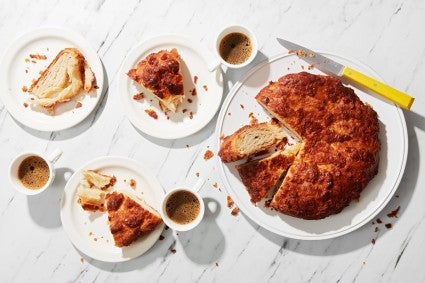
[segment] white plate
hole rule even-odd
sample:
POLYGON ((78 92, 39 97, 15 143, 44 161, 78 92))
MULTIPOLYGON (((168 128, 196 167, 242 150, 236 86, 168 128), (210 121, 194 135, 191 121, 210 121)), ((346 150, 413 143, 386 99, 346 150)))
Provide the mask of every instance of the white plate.
POLYGON ((213 71, 209 71, 210 66, 213 66, 216 61, 214 55, 197 41, 177 35, 162 35, 145 41, 130 51, 123 63, 119 77, 118 91, 121 95, 121 99, 124 110, 131 123, 142 132, 155 137, 165 139, 174 139, 188 136, 202 129, 214 116, 217 111, 220 104, 223 92, 222 73, 220 67, 213 71), (145 58, 151 53, 166 49, 170 51, 172 48, 176 48, 181 55, 185 97, 182 104, 179 105, 176 113, 169 112, 169 120, 159 108, 158 99, 144 88, 135 82, 126 75, 130 69, 135 68, 138 62, 145 58), (158 115, 157 121, 151 117, 143 110, 152 108, 158 115), (144 100, 138 101, 133 99, 133 95, 142 92, 145 96, 144 100), (198 95, 192 96, 190 91, 195 87, 198 95), (194 76, 199 77, 196 85, 193 80, 194 76), (188 117, 191 111, 193 114, 193 118, 188 117), (192 99, 192 103, 188 103, 188 98, 192 99), (208 89, 207 91, 202 87, 206 85, 208 89), (183 109, 187 109, 186 113, 182 113, 183 109))
POLYGON ((78 203, 77 188, 80 181, 83 178, 82 171, 87 169, 98 170, 102 173, 115 176, 117 180, 113 190, 126 192, 141 198, 159 212, 161 200, 164 196, 164 192, 160 184, 154 175, 150 171, 140 164, 133 160, 122 157, 118 157, 106 156, 93 160, 82 167, 74 173, 66 184, 61 201, 61 218, 64 229, 74 246, 86 255, 98 260, 109 262, 119 262, 128 260, 140 256, 153 246, 158 239, 164 227, 163 223, 150 233, 127 247, 119 248, 114 245, 113 237, 109 229, 107 213, 84 211, 78 203), (133 178, 136 182, 136 188, 132 190, 127 182, 133 178))
POLYGON ((103 80, 103 70, 101 62, 97 54, 82 36, 72 31, 53 28, 43 28, 31 31, 16 39, 8 48, 3 57, 0 67, 0 97, 10 114, 21 123, 30 128, 42 131, 57 131, 69 128, 77 124, 86 118, 95 108, 102 94, 103 80), (61 104, 55 108, 55 115, 50 115, 45 111, 28 106, 24 108, 24 103, 31 105, 30 95, 22 90, 22 86, 30 87, 33 79, 37 79, 40 75, 39 72, 45 69, 61 50, 68 47, 74 47, 80 50, 85 57, 96 77, 98 88, 89 94, 80 94, 71 101, 61 104), (27 62, 24 60, 28 57, 31 61, 30 54, 40 54, 48 56, 46 60, 34 60, 38 63, 27 62), (82 102, 82 107, 75 109, 76 101, 82 102))
MULTIPOLYGON (((376 96, 368 94, 350 85, 362 101, 369 103, 377 112, 381 126, 380 135, 381 146, 379 172, 362 192, 359 203, 353 202, 340 213, 321 220, 305 220, 285 215, 264 208, 261 204, 256 207, 251 204, 248 194, 245 189, 233 164, 225 164, 218 158, 220 173, 225 185, 235 202, 246 215, 259 225, 275 233, 292 238, 308 240, 316 240, 337 237, 359 228, 370 221, 382 210, 392 197, 400 182, 406 165, 408 145, 406 125, 402 111, 392 103, 384 101, 376 96)), ((307 69, 308 64, 301 60, 296 55, 280 55, 255 67, 247 76, 233 87, 225 102, 219 115, 216 130, 218 145, 220 134, 229 135, 242 126, 249 123, 248 113, 253 112, 260 122, 270 119, 266 112, 256 101, 254 97, 271 80, 275 81, 280 77, 289 73, 296 73, 307 69), (240 104, 244 106, 243 110, 240 104)), ((352 66, 365 73, 382 80, 377 74, 368 67, 352 60, 330 54, 325 55, 346 65, 352 66)), ((312 69, 310 73, 324 74, 318 70, 312 69)))

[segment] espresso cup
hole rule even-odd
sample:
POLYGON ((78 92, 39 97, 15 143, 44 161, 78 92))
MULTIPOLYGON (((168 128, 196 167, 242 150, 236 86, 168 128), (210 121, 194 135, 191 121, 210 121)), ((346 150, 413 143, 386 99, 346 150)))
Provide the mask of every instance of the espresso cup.
POLYGON ((56 149, 53 153, 46 157, 42 154, 35 152, 26 152, 21 154, 14 158, 10 164, 9 169, 9 177, 10 181, 15 189, 19 192, 23 193, 27 195, 35 195, 41 193, 49 187, 53 181, 55 177, 55 171, 54 166, 55 162, 59 159, 62 154, 62 150, 56 149), (39 188, 30 188, 24 185, 24 183, 20 180, 19 175, 19 171, 22 163, 29 157, 33 157, 38 158, 45 162, 48 167, 48 171, 49 175, 47 180, 44 185, 39 188))
POLYGON ((199 194, 193 190, 182 187, 178 187, 168 192, 163 199, 161 206, 161 213, 163 220, 167 226, 176 231, 187 231, 196 227, 201 221, 204 215, 205 208, 203 200, 199 194), (185 195, 189 196, 184 200, 185 195))
POLYGON ((241 68, 246 66, 252 62, 256 56, 258 51, 258 45, 257 40, 254 34, 251 30, 244 26, 238 25, 233 25, 223 29, 216 38, 216 53, 221 63, 222 64, 230 68, 241 68), (221 44, 223 40, 229 35, 235 33, 245 35, 249 39, 251 46, 251 53, 248 58, 244 61, 238 64, 233 64, 226 61, 222 56, 220 50, 221 44))

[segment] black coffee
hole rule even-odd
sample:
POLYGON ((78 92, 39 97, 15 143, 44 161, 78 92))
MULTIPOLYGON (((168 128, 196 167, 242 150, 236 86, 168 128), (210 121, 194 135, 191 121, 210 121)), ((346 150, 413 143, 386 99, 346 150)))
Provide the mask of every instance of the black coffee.
POLYGON ((18 173, 18 178, 25 187, 29 189, 39 189, 43 187, 47 183, 49 179, 50 173, 49 167, 46 161, 42 158, 38 156, 31 156, 24 159, 19 166, 18 173))
POLYGON ((225 36, 221 41, 219 45, 219 51, 220 55, 224 60, 230 64, 236 65, 244 63, 251 55, 252 51, 252 44, 249 38, 245 34, 236 32, 235 33, 231 33, 225 36))
POLYGON ((196 196, 192 193, 185 190, 180 190, 182 191, 177 191, 171 195, 168 199, 166 203, 166 212, 168 217, 173 221, 179 224, 188 224, 194 221, 198 216, 200 212, 200 205, 199 201, 196 196))

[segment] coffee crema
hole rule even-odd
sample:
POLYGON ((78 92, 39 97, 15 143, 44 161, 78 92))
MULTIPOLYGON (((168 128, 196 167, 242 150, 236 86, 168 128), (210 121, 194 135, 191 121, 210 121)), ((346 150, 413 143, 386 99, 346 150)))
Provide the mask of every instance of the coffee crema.
POLYGON ((198 216, 200 212, 200 204, 198 198, 192 193, 188 191, 184 190, 180 190, 170 195, 166 203, 166 214, 173 222, 184 225, 193 222, 198 216))
POLYGON ((49 165, 47 163, 44 159, 38 156, 29 156, 23 160, 19 166, 18 173, 18 178, 25 187, 29 189, 40 189, 48 182, 50 175, 49 165))
POLYGON ((219 47, 219 51, 220 55, 227 63, 235 65, 241 64, 248 60, 252 53, 252 45, 251 41, 247 35, 238 32, 234 32, 227 35, 220 41, 219 47))

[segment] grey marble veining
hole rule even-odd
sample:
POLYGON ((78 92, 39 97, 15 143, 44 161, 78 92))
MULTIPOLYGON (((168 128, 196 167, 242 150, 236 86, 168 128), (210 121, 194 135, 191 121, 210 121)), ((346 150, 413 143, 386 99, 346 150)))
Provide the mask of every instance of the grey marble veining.
POLYGON ((0 17, 0 52, 2 56, 13 38, 33 28, 45 26, 66 27, 82 34, 99 54, 105 69, 106 92, 98 108, 82 123, 68 130, 52 133, 43 133, 32 130, 14 121, 0 101, 0 175, 4 181, 0 193, 0 282, 7 282, 221 282, 424 282, 425 276, 422 263, 425 259, 425 219, 423 161, 425 138, 425 105, 423 81, 425 74, 425 38, 423 34, 425 2, 421 1, 235 1, 170 1, 114 1, 110 0, 88 1, 6 1, 1 2, 0 17), (220 179, 214 159, 205 161, 202 156, 208 146, 215 147, 214 132, 216 117, 201 131, 187 138, 169 141, 149 137, 134 128, 123 113, 117 91, 117 81, 121 64, 127 53, 141 41, 158 34, 177 33, 193 37, 213 51, 215 37, 221 28, 232 23, 242 23, 252 28, 258 39, 260 51, 253 64, 240 70, 224 70, 225 94, 254 65, 283 51, 274 38, 280 36, 318 50, 327 51, 360 60, 371 67, 393 86, 410 93, 416 100, 411 111, 405 111, 409 140, 409 154, 405 173, 396 195, 377 217, 393 224, 392 230, 380 224, 378 233, 373 230, 376 225, 368 224, 349 234, 335 239, 318 241, 301 241, 278 236, 260 227, 241 213, 234 218, 226 206, 226 191, 220 179), (66 177, 89 160, 104 155, 119 155, 134 158, 152 170, 166 191, 181 183, 196 184, 196 171, 206 180, 200 191, 208 207, 204 221, 194 230, 186 233, 167 230, 162 233, 165 237, 143 256, 125 263, 107 263, 90 259, 74 248, 62 228, 59 213, 59 204, 66 177), (38 196, 28 197, 15 192, 7 181, 8 162, 21 151, 32 150, 48 153, 59 147, 65 152, 57 164, 58 176, 52 187, 38 196), (398 218, 390 219, 385 215, 398 206, 401 206, 398 218), (216 181, 221 190, 212 187, 216 181))

